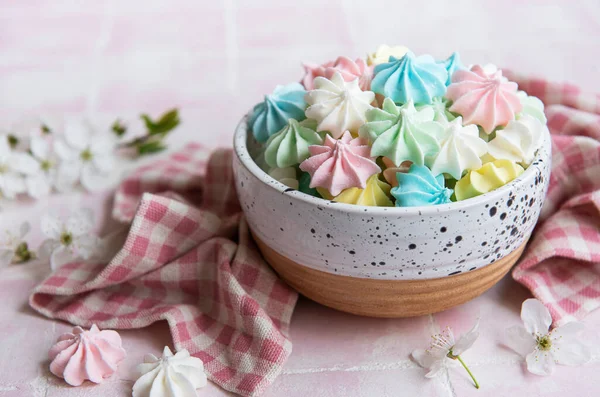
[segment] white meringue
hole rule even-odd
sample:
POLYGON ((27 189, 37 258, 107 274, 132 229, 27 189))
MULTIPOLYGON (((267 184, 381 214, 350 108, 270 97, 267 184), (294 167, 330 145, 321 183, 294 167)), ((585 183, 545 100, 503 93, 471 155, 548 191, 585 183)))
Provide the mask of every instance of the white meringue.
POLYGON ((450 175, 457 180, 461 178, 464 171, 474 169, 478 169, 483 165, 480 157, 487 152, 487 143, 479 137, 479 131, 477 126, 472 124, 464 126, 462 124, 462 117, 458 117, 445 126, 444 137, 440 142, 441 149, 436 156, 429 160, 429 164, 433 175, 437 175, 445 173, 450 175))
POLYGON ((141 375, 135 383, 133 387, 133 397, 197 397, 196 389, 207 385, 207 379, 202 361, 198 358, 190 356, 189 352, 185 349, 178 351, 174 356, 168 346, 164 346, 162 359, 150 354, 146 355, 142 364, 138 365, 138 370, 141 375))
POLYGON ((530 115, 523 115, 520 119, 511 121, 504 129, 500 129, 496 131, 496 137, 488 143, 488 150, 490 155, 497 159, 503 159, 521 163, 526 165, 530 164, 542 143, 542 134, 545 127, 538 119, 530 115))
POLYGON ((315 89, 306 94, 305 99, 309 106, 305 113, 307 118, 314 119, 318 122, 317 131, 328 131, 334 138, 339 139, 346 130, 356 134, 360 126, 366 122, 366 111, 372 108, 371 104, 376 96, 372 91, 361 91, 358 79, 346 83, 338 71, 329 80, 323 77, 317 77, 314 81, 315 89))

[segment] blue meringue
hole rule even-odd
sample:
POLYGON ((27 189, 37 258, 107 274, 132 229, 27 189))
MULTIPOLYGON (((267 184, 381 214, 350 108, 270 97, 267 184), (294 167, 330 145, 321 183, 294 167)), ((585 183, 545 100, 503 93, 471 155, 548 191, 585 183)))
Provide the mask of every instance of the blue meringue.
POLYGON ((448 73, 448 77, 446 81, 446 86, 450 85, 452 76, 454 72, 458 70, 462 70, 466 69, 462 63, 459 56, 458 52, 453 52, 447 59, 443 61, 438 61, 437 63, 444 66, 444 67, 448 73))
POLYGON ((431 104, 433 97, 445 95, 446 89, 446 82, 448 78, 448 73, 443 65, 439 64, 429 55, 424 55, 417 57, 410 51, 400 59, 390 56, 388 63, 380 64, 375 67, 374 71, 375 75, 372 81, 371 90, 390 98, 396 103, 403 104, 412 99, 416 105, 431 104))
POLYGON ((278 85, 271 95, 266 95, 264 101, 256 105, 248 122, 257 141, 263 143, 267 141, 269 137, 273 135, 284 127, 290 118, 300 121, 306 119, 305 110, 307 105, 304 97, 306 92, 303 86, 299 83, 292 83, 284 86, 278 85))
POLYGON ((399 185, 391 190, 391 194, 396 198, 396 207, 403 207, 428 206, 433 205, 446 204, 451 202, 450 198, 453 192, 452 189, 445 188, 445 184, 444 175, 439 175, 435 178, 428 167, 412 164, 407 173, 398 172, 396 175, 399 185))

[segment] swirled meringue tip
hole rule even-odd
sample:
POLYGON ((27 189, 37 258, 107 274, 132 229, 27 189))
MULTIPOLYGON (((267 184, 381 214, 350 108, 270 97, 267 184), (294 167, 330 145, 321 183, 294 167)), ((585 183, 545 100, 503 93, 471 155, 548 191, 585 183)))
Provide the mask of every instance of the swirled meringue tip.
POLYGON ((453 191, 445 187, 445 181, 443 175, 434 176, 428 168, 424 166, 413 164, 407 173, 397 173, 396 175, 399 183, 397 187, 392 188, 391 193, 396 199, 396 206, 401 207, 426 206, 450 203, 453 191))
POLYGON ((388 184, 380 180, 377 174, 373 174, 367 181, 365 189, 355 188, 357 187, 346 189, 333 199, 333 201, 343 203, 367 206, 381 206, 388 207, 395 206, 389 197, 391 186, 388 184))
POLYGON ((308 92, 305 98, 309 106, 306 110, 305 114, 307 118, 313 119, 318 122, 317 131, 328 131, 334 138, 339 139, 346 130, 356 134, 360 126, 364 124, 366 118, 365 113, 372 108, 371 104, 374 100, 375 94, 370 91, 361 91, 358 78, 347 83, 337 70, 329 79, 318 76, 315 80, 315 89, 308 92))
POLYGON ((325 188, 332 196, 337 196, 342 190, 353 187, 365 188, 366 180, 372 175, 380 172, 380 168, 370 157, 370 148, 366 139, 362 138, 353 138, 347 130, 338 141, 327 135, 323 146, 313 145, 309 147, 311 156, 300 164, 300 170, 310 173, 311 179, 310 188, 325 188))
POLYGON ((448 73, 448 77, 446 83, 448 86, 451 82, 451 78, 455 71, 462 70, 466 69, 462 63, 459 56, 458 52, 453 52, 447 59, 443 61, 438 61, 439 64, 443 65, 448 73))
POLYGON ((303 124, 294 119, 290 118, 282 129, 270 137, 265 145, 265 161, 271 167, 285 168, 296 165, 300 163, 310 156, 308 148, 311 145, 321 145, 324 139, 314 130, 305 126, 310 123, 303 124))
POLYGON ((115 331, 109 330, 100 330, 95 324, 87 331, 77 325, 70 333, 63 334, 49 351, 50 371, 56 376, 64 379, 67 384, 74 386, 80 386, 86 379, 96 383, 101 383, 104 379, 109 377, 116 371, 118 363, 126 357, 119 334, 115 331))
POLYGON ((158 358, 152 354, 149 354, 144 357, 144 362, 137 367, 140 376, 133 386, 132 397, 197 397, 196 389, 206 386, 207 380, 202 360, 198 358, 191 356, 186 349, 179 350, 176 354, 172 353, 168 346, 165 346, 162 357, 158 358))
POLYGON ((449 110, 462 115, 464 124, 476 124, 481 126, 487 134, 491 134, 497 126, 505 126, 510 121, 515 119, 515 115, 521 111, 523 106, 517 95, 517 84, 503 79, 502 72, 498 70, 492 74, 488 74, 481 66, 475 65, 469 70, 457 70, 452 76, 452 83, 447 87, 446 97, 453 101, 449 110))
POLYGON ((442 137, 444 127, 439 123, 434 122, 434 111, 430 106, 422 107, 419 111, 415 108, 412 99, 402 106, 398 106, 389 98, 385 98, 382 109, 373 109, 367 112, 367 122, 359 130, 359 136, 368 137, 372 143, 371 156, 387 156, 394 164, 399 165, 406 160, 420 165, 424 164, 425 157, 433 155, 438 152, 440 147, 438 142, 442 137))
POLYGON ((431 104, 433 97, 445 95, 446 89, 446 82, 448 78, 448 73, 445 67, 437 63, 431 55, 416 56, 409 50, 402 58, 389 57, 389 62, 377 65, 374 70, 374 77, 371 83, 372 91, 390 98, 396 103, 404 104, 412 99, 415 104, 431 104))
POLYGON ((266 95, 264 101, 255 106, 248 120, 248 123, 256 140, 261 143, 267 142, 268 138, 283 128, 287 124, 288 119, 292 118, 300 121, 306 118, 305 114, 306 104, 304 97, 306 92, 303 86, 298 83, 292 83, 284 86, 278 85, 272 94, 266 95))
POLYGON ((497 160, 485 164, 477 170, 471 171, 458 181, 455 186, 455 194, 457 201, 461 201, 487 193, 504 185, 516 178, 524 172, 523 167, 509 160, 497 160))
POLYGON ((537 150, 541 147, 543 132, 546 127, 535 117, 528 115, 524 115, 517 120, 510 121, 505 128, 497 130, 495 138, 488 143, 488 152, 496 159, 503 159, 513 161, 527 166, 532 162, 537 150))
POLYGON ((448 174, 458 181, 466 170, 481 168, 482 163, 481 158, 488 150, 487 142, 480 138, 477 126, 472 124, 468 125, 463 125, 462 117, 458 117, 446 125, 443 133, 443 137, 440 141, 440 148, 437 154, 429 158, 428 164, 433 175, 448 174))
POLYGON ((395 46, 391 47, 387 45, 383 44, 378 47, 376 51, 367 55, 367 64, 370 66, 374 66, 383 63, 389 62, 391 56, 398 59, 403 57, 409 50, 407 47, 401 46, 395 46))
POLYGON ((340 56, 336 60, 333 65, 325 66, 324 77, 331 79, 337 71, 341 74, 344 81, 349 82, 358 79, 360 89, 364 91, 369 91, 373 74, 374 66, 367 65, 364 59, 359 58, 354 61, 348 57, 340 56))

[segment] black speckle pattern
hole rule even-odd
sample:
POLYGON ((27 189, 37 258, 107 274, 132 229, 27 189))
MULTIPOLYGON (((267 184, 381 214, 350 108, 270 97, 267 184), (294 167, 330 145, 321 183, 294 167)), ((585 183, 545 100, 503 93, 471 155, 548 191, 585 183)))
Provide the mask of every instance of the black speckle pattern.
POLYGON ((321 271, 360 278, 395 279, 429 279, 464 273, 478 269, 500 259, 520 246, 529 236, 536 222, 543 203, 549 176, 549 153, 544 148, 542 154, 519 180, 489 200, 473 199, 472 203, 465 202, 454 210, 442 210, 432 207, 422 211, 405 211, 393 208, 358 208, 352 211, 347 211, 345 205, 324 200, 312 201, 301 192, 284 186, 266 175, 252 174, 250 168, 239 163, 247 161, 247 153, 234 158, 234 177, 242 208, 248 223, 257 236, 284 256, 321 271), (259 184, 271 185, 263 188, 259 184))

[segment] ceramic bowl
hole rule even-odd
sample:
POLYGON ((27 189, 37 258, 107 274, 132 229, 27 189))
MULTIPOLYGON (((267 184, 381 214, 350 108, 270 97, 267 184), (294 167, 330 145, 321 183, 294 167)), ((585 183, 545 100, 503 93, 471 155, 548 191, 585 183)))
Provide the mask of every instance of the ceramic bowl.
POLYGON ((250 156, 248 148, 248 130, 244 118, 238 126, 234 138, 234 170, 237 193, 250 228, 264 257, 285 281, 304 295, 327 306, 356 314, 379 317, 402 317, 437 312, 467 301, 483 293, 503 277, 519 257, 536 223, 547 191, 551 162, 551 144, 549 132, 545 130, 543 143, 534 161, 522 175, 505 186, 486 194, 460 202, 429 207, 369 207, 344 204, 313 197, 287 187, 263 172, 250 156))

